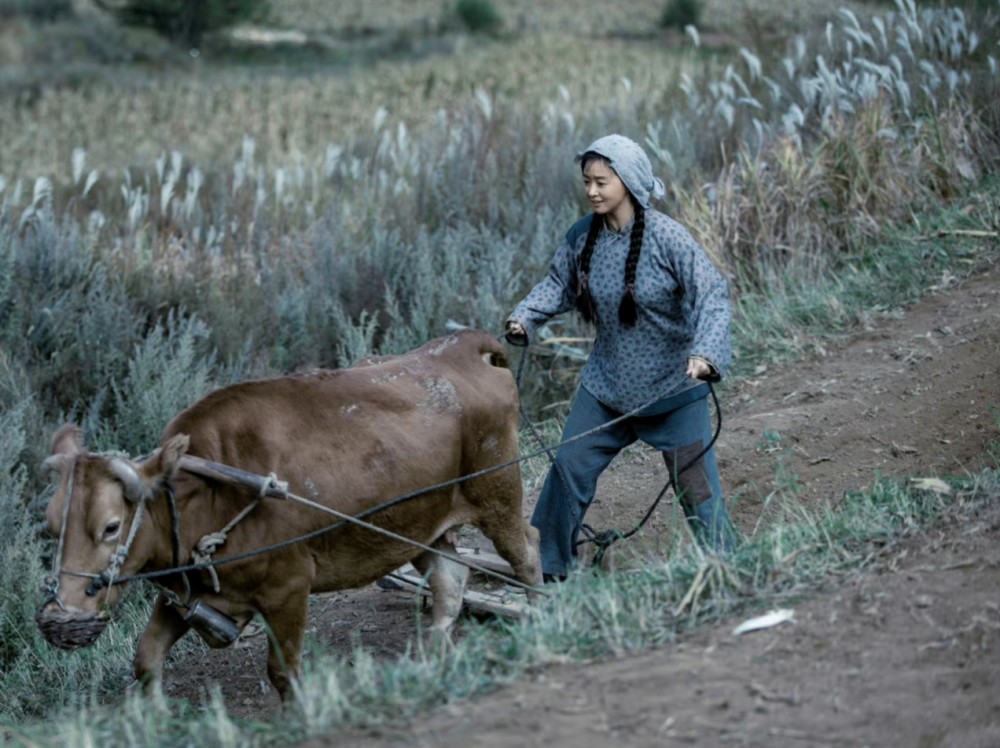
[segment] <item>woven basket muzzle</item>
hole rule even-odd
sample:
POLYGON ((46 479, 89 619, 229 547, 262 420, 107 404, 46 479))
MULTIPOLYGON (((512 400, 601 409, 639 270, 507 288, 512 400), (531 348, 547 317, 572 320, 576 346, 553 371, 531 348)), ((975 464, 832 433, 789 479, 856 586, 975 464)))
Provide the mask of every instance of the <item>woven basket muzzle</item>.
POLYGON ((36 614, 35 620, 44 638, 51 644, 59 648, 70 650, 91 645, 106 628, 110 619, 109 615, 106 611, 92 612, 73 610, 55 610, 43 609, 36 614))

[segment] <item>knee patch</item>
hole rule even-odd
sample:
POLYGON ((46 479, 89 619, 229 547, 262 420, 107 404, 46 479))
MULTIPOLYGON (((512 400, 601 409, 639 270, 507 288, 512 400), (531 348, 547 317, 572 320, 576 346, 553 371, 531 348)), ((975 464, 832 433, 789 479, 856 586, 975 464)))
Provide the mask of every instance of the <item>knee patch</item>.
POLYGON ((704 442, 700 440, 673 451, 664 452, 664 459, 668 468, 675 493, 685 505, 694 506, 702 503, 712 498, 713 493, 704 462, 704 456, 698 456, 704 448, 704 442), (677 473, 696 457, 697 461, 682 472, 677 473))

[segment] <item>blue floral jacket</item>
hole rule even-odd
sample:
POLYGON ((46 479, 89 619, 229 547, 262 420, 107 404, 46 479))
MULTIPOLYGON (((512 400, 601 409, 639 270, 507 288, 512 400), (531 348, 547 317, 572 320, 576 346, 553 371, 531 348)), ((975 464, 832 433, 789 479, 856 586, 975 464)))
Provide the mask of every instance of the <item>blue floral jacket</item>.
MULTIPOLYGON (((652 401, 675 395, 700 384, 686 375, 687 359, 692 355, 706 360, 720 377, 727 371, 733 358, 730 338, 731 312, 727 281, 686 229, 664 214, 652 209, 645 212, 645 230, 635 283, 638 317, 635 327, 626 327, 618 321, 618 309, 624 290, 624 266, 629 249, 632 221, 618 232, 602 227, 592 256, 588 281, 598 312, 594 347, 582 373, 581 385, 602 403, 624 414, 652 401)), ((551 317, 575 308, 579 260, 593 215, 588 215, 572 226, 552 260, 547 274, 516 307, 508 319, 521 323, 530 336, 551 317)))

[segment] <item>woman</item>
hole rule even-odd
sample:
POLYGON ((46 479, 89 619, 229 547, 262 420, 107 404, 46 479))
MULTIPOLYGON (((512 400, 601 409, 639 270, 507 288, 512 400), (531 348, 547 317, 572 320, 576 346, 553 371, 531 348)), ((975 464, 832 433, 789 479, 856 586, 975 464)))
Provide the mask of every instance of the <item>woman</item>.
POLYGON ((547 276, 518 304, 506 322, 506 335, 511 342, 522 341, 553 316, 575 308, 596 327, 596 338, 563 432, 563 442, 590 431, 587 436, 559 448, 530 522, 541 532, 542 567, 547 580, 562 579, 577 564, 576 541, 600 475, 622 449, 639 439, 662 451, 673 486, 696 537, 710 549, 724 551, 733 545, 732 529, 724 506, 714 449, 698 457, 711 440, 707 384, 698 380, 719 381, 731 362, 730 326, 731 314, 726 281, 684 227, 651 207, 650 199, 664 194, 664 183, 653 175, 651 163, 641 147, 621 134, 599 138, 577 157, 593 212, 572 226, 551 262, 547 276), (632 412, 631 416, 605 429, 600 426, 632 412), (676 472, 695 459, 690 469, 676 472))

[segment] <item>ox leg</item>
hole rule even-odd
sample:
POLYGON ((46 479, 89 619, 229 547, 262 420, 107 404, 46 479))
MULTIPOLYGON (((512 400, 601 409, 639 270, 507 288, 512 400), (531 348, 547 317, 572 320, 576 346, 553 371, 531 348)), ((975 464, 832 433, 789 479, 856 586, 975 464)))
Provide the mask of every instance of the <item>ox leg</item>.
POLYGON ((518 579, 528 585, 536 586, 542 584, 542 575, 539 548, 539 533, 521 516, 521 502, 522 492, 519 471, 504 471, 498 474, 467 483, 463 489, 467 501, 480 509, 481 513, 476 523, 485 536, 493 543, 499 555, 509 563, 518 579))
POLYGON ((487 529, 483 529, 484 534, 493 542, 499 555, 507 561, 520 581, 531 586, 537 586, 543 583, 539 550, 539 531, 522 518, 518 517, 519 522, 514 526, 504 528, 491 534, 487 529))
POLYGON ((155 601, 149 621, 137 645, 134 661, 135 676, 147 696, 158 697, 162 695, 162 672, 163 664, 171 647, 188 631, 189 627, 178 610, 167 602, 166 598, 161 592, 155 601))
POLYGON ((294 590, 282 599, 279 604, 271 606, 262 614, 269 628, 269 639, 267 669, 270 682, 276 689, 282 701, 287 703, 293 696, 293 683, 299 676, 301 660, 301 653, 308 612, 308 586, 300 590, 294 590))
MULTIPOLYGON (((433 613, 432 634, 443 639, 447 638, 449 630, 461 612, 469 570, 465 565, 452 561, 437 554, 425 552, 413 560, 413 565, 423 576, 428 576, 433 602, 433 613)), ((434 549, 457 556, 457 550, 448 532, 433 544, 434 549)))

